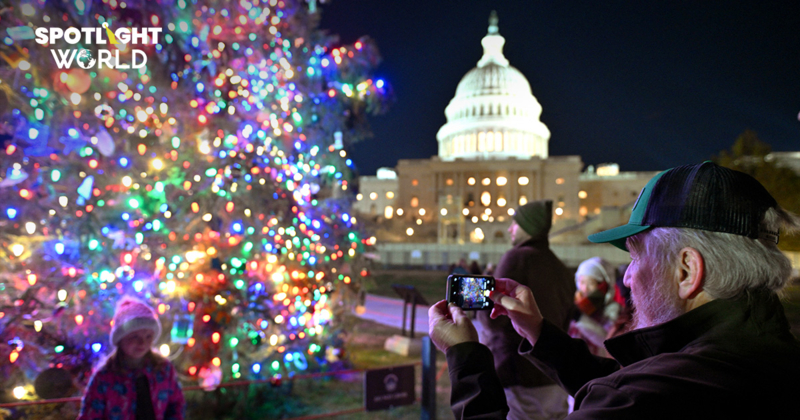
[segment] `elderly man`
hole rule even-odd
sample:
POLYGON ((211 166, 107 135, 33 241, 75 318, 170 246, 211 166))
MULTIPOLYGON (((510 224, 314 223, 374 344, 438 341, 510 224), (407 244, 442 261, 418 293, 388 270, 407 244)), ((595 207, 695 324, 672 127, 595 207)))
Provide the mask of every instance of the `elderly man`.
MULTIPOLYGON (((777 294, 787 283, 791 270, 790 263, 777 247, 780 229, 796 231, 800 225, 797 218, 781 209, 760 183, 748 175, 707 162, 674 168, 656 175, 642 190, 627 224, 589 237, 593 242, 608 242, 631 253, 632 262, 624 277, 635 307, 635 330, 606 341, 605 347, 616 360, 598 358, 590 354, 584 343, 569 337, 542 316, 530 290, 510 279, 498 279, 493 316, 508 316, 516 330, 523 338, 518 351, 575 397, 575 411, 569 419, 786 418, 797 418, 797 397, 800 393, 800 343, 793 337, 777 294)), ((460 309, 438 302, 429 312, 431 339, 446 353, 452 384, 451 406, 458 419, 505 418, 508 409, 488 349, 479 343, 473 326, 460 309)))

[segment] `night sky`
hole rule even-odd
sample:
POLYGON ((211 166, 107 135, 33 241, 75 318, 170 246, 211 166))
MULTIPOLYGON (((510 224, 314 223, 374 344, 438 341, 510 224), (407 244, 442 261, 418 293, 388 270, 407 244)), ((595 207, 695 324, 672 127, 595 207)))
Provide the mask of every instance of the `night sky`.
POLYGON ((800 1, 613 1, 331 0, 322 5, 322 27, 349 44, 366 34, 375 40, 384 59, 375 74, 391 83, 397 99, 387 114, 371 118, 374 137, 353 146, 352 154, 361 175, 373 175, 378 167, 394 167, 400 158, 427 158, 437 154, 436 132, 446 122, 444 111, 462 77, 476 65, 482 54, 480 41, 487 31, 490 10, 498 10, 500 34, 506 38, 504 53, 507 59, 529 79, 533 93, 543 107, 541 119, 551 131, 550 155, 580 155, 586 165, 617 161, 623 171, 656 170, 702 161, 729 147, 745 129, 753 130, 776 151, 800 151, 800 1))

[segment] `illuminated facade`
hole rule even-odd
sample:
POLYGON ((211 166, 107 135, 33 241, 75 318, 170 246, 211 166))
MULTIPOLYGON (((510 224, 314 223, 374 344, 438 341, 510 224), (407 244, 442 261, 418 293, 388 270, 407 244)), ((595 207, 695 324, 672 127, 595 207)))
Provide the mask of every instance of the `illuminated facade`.
POLYGON ((615 164, 602 165, 582 175, 583 163, 580 156, 549 156, 550 131, 539 119, 542 109, 524 75, 508 63, 501 50, 505 41, 499 34, 496 16, 490 18, 489 32, 482 40, 484 53, 477 65, 462 78, 445 112, 447 120, 437 134, 439 155, 428 159, 400 160, 391 176, 383 169, 374 177, 361 177, 355 209, 382 222, 384 236, 377 239, 386 242, 436 242, 442 244, 509 244, 508 229, 515 208, 529 201, 551 199, 554 203, 553 232, 566 232, 551 238, 552 242, 584 242, 586 227, 595 229, 601 208, 612 206, 618 209, 605 215, 614 220, 624 216, 622 208, 633 203, 639 191, 654 173, 621 173, 615 164))

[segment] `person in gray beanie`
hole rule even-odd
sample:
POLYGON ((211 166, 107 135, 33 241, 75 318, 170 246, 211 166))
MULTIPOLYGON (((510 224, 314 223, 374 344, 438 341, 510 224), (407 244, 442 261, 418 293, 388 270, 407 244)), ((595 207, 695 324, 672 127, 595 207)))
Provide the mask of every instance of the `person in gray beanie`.
MULTIPOLYGON (((573 307, 573 297, 576 289, 571 272, 555 255, 549 248, 548 236, 552 222, 552 200, 531 201, 517 208, 513 216, 513 220, 508 230, 513 247, 503 255, 494 273, 495 278, 510 278, 530 288, 536 296, 541 308, 565 330, 569 324, 569 315, 573 307)), ((478 311, 476 318, 479 340, 492 351, 496 368, 509 405, 508 419, 544 419, 563 418, 568 413, 567 394, 558 385, 516 352, 522 338, 514 329, 508 317, 490 319, 488 311, 478 311)))

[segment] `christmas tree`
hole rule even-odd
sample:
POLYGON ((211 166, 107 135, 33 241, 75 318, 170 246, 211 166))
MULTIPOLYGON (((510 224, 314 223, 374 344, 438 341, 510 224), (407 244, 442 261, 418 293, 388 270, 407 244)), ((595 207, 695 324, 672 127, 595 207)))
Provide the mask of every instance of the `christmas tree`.
POLYGON ((316 4, 295 0, 243 0, 234 2, 206 0, 28 0, 1 9, 0 84, 0 350, 0 385, 16 398, 34 398, 34 380, 40 399, 70 393, 52 384, 65 373, 84 385, 98 359, 112 350, 107 340, 115 303, 123 295, 136 296, 158 309, 164 332, 156 344, 186 379, 212 386, 229 379, 272 378, 308 369, 324 369, 341 354, 335 323, 365 273, 360 255, 372 242, 349 212, 349 183, 354 165, 345 152, 349 145, 369 134, 365 116, 384 110, 388 86, 369 75, 380 59, 373 43, 366 38, 345 46, 318 29, 319 15, 316 4))

